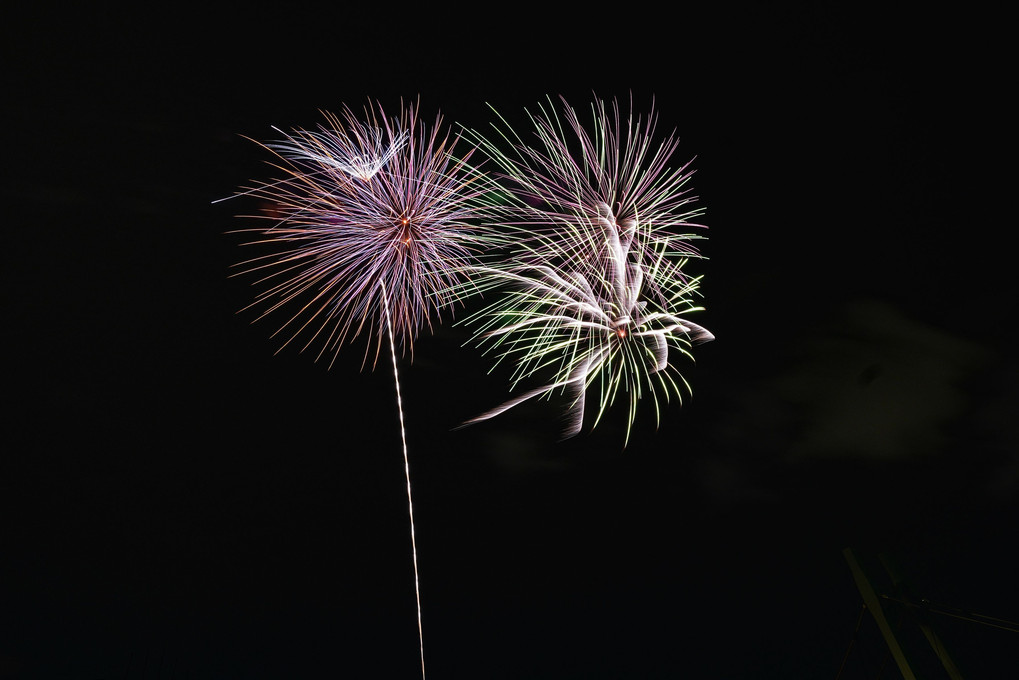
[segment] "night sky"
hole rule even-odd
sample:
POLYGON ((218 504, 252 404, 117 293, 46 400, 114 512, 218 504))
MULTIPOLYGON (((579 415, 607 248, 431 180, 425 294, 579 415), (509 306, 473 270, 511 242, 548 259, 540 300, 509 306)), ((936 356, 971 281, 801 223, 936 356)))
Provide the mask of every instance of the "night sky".
MULTIPOLYGON (((4 288, 6 441, 0 456, 0 679, 420 678, 412 562, 398 416, 389 364, 362 371, 363 341, 348 348, 332 368, 271 338, 277 320, 254 322, 252 279, 230 278, 250 204, 225 198, 250 181, 274 176, 259 142, 322 122, 321 113, 378 99, 390 109, 419 96, 424 117, 484 130, 494 119, 487 103, 515 122, 549 95, 585 110, 595 95, 658 110, 662 127, 680 135, 677 162, 692 159, 708 240, 700 243, 705 311, 696 319, 717 336, 679 366, 694 395, 667 408, 658 427, 646 408, 624 450, 624 408, 571 440, 556 441, 562 403, 538 401, 463 430, 458 423, 507 399, 506 376, 468 345, 469 330, 446 319, 399 364, 412 476, 428 675, 429 679, 836 678, 863 604, 842 550, 852 547, 882 593, 893 593, 879 555, 899 568, 909 596, 952 609, 1019 622, 1015 523, 1019 515, 1019 398, 1012 210, 998 211, 1012 154, 999 16, 866 13, 854 3, 802 3, 780 10, 619 8, 566 17, 511 4, 456 15, 451 8, 342 7, 215 12, 149 7, 132 13, 83 10, 12 21, 4 28, 4 288)), ((1019 667, 1019 633, 931 613, 933 626, 965 678, 1003 678, 1019 667)), ((841 678, 896 677, 875 623, 865 616, 841 678)), ((948 678, 906 609, 885 602, 919 678, 948 678)))

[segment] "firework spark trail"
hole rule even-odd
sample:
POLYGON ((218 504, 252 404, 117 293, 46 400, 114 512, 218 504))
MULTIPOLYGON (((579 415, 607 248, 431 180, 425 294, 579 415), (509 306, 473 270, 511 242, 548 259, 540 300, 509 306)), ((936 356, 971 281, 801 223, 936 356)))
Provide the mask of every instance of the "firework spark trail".
MULTIPOLYGON (((409 460, 403 409, 394 337, 391 323, 389 322, 388 305, 384 305, 386 312, 390 348, 399 417, 401 438, 407 487, 408 507, 415 587, 422 679, 425 679, 425 666, 422 617, 418 566, 410 471, 409 460)), ((387 302, 384 282, 382 286, 383 302, 387 302)))
POLYGON ((400 116, 389 119, 380 108, 366 107, 364 123, 347 108, 342 118, 326 113, 328 126, 315 131, 295 131, 282 141, 263 145, 280 159, 273 167, 283 172, 283 178, 258 184, 241 192, 269 206, 264 214, 252 216, 271 221, 269 228, 240 230, 260 234, 250 245, 270 247, 274 252, 241 262, 241 274, 258 275, 255 284, 263 288, 249 308, 261 307, 259 319, 288 310, 289 317, 273 335, 287 334, 279 351, 301 336, 306 336, 301 351, 319 343, 316 361, 329 351, 331 367, 342 345, 363 333, 369 338, 362 369, 374 347, 374 369, 384 337, 389 337, 406 477, 422 677, 425 673, 422 615, 409 460, 397 360, 397 339, 403 352, 413 354, 413 341, 420 330, 474 289, 470 275, 478 253, 488 241, 485 228, 471 225, 477 193, 487 191, 487 180, 467 163, 472 151, 457 159, 452 152, 457 140, 440 135, 441 114, 431 128, 418 122, 418 106, 401 107, 400 116))
POLYGON ((599 405, 594 427, 621 392, 628 397, 627 442, 641 399, 648 396, 660 421, 660 401, 681 396, 679 381, 688 392, 690 387, 669 363, 669 348, 691 359, 690 345, 714 339, 712 334, 685 316, 702 310, 693 303, 701 279, 684 273, 689 258, 700 256, 690 241, 700 237, 687 232, 692 218, 701 214, 688 190, 689 164, 670 171, 667 163, 678 142, 673 136, 657 147, 652 144, 656 115, 634 121, 630 115, 624 128, 618 105, 613 105, 611 115, 603 101, 592 107, 596 133, 590 136, 574 111, 563 101, 565 129, 552 106, 531 117, 537 139, 536 147, 527 145, 516 131, 498 129, 498 142, 472 132, 474 142, 496 166, 503 192, 482 195, 482 210, 492 222, 507 230, 511 258, 479 267, 491 287, 502 283, 509 292, 465 321, 476 324, 475 340, 488 351, 498 354, 496 361, 513 363, 512 388, 551 370, 554 379, 464 423, 486 420, 532 398, 563 390, 569 395, 564 437, 576 435, 583 425, 586 390, 597 385, 599 405), (509 143, 510 155, 501 150, 509 143))
POLYGON ((321 126, 318 131, 297 131, 297 138, 291 138, 277 128, 273 128, 286 137, 285 141, 270 143, 269 147, 285 158, 298 161, 309 161, 319 164, 325 169, 334 169, 364 181, 369 180, 391 160, 407 142, 409 133, 405 130, 387 142, 372 110, 370 123, 362 123, 349 108, 344 108, 344 120, 328 112, 323 113, 329 123, 329 128, 321 126), (343 129, 350 131, 350 136, 337 135, 334 131, 343 129))

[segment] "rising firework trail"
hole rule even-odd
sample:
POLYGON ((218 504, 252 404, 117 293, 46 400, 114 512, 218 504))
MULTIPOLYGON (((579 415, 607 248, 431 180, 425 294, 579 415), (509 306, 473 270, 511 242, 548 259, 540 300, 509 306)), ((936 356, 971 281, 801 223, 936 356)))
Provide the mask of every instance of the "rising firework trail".
POLYGON ((276 156, 273 165, 282 175, 246 188, 241 193, 262 202, 263 213, 251 216, 268 222, 264 228, 241 230, 259 235, 247 244, 271 251, 240 263, 238 275, 253 276, 260 291, 250 307, 261 311, 256 319, 283 315, 275 336, 282 337, 281 348, 297 342, 302 351, 317 346, 316 360, 328 355, 331 367, 342 346, 364 333, 369 340, 362 365, 375 367, 384 338, 388 338, 393 367, 407 487, 422 677, 425 673, 422 617, 409 460, 396 356, 412 352, 415 336, 472 289, 468 273, 485 241, 483 231, 470 226, 479 175, 467 165, 471 150, 458 159, 452 152, 457 141, 442 131, 441 115, 429 126, 420 122, 418 105, 401 106, 399 116, 387 117, 380 105, 367 105, 362 118, 346 107, 341 116, 325 114, 327 123, 316 130, 297 130, 263 146, 276 156))

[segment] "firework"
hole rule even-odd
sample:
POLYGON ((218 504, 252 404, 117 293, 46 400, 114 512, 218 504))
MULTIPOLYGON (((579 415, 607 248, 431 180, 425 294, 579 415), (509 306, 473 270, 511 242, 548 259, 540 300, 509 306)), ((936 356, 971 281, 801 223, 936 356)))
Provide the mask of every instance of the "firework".
POLYGON ((401 355, 412 350, 415 337, 471 286, 466 272, 482 239, 469 224, 475 175, 466 165, 471 150, 458 160, 451 155, 456 141, 441 135, 441 114, 430 128, 419 121, 417 106, 410 105, 393 118, 366 106, 364 121, 345 108, 343 117, 326 114, 328 125, 313 131, 296 131, 265 147, 276 154, 283 177, 245 190, 267 207, 258 217, 271 223, 267 228, 243 230, 261 235, 247 245, 266 246, 271 252, 240 263, 241 274, 260 276, 255 283, 261 289, 251 307, 262 310, 258 319, 274 314, 287 314, 274 336, 282 336, 281 349, 297 340, 302 351, 317 345, 316 360, 328 354, 331 366, 342 345, 363 333, 370 337, 366 360, 374 344, 373 367, 388 327, 392 327, 401 355))
POLYGON ((533 141, 528 143, 501 118, 492 135, 471 134, 474 142, 491 158, 496 169, 491 172, 504 191, 500 194, 486 193, 488 218, 501 225, 505 240, 519 244, 537 243, 545 258, 586 262, 586 250, 571 239, 547 238, 560 229, 569 234, 575 221, 613 221, 617 229, 638 228, 642 237, 633 243, 633 256, 640 258, 664 244, 670 257, 691 258, 701 257, 692 242, 704 237, 695 232, 705 226, 696 221, 704 213, 688 186, 693 173, 688 162, 676 167, 668 165, 680 142, 674 132, 657 142, 658 117, 652 104, 648 116, 624 115, 615 100, 610 107, 602 100, 596 100, 590 109, 592 126, 586 126, 574 108, 561 98, 561 107, 540 103, 537 114, 526 113, 533 127, 533 141))
POLYGON ((662 403, 691 388, 669 362, 670 350, 689 358, 692 344, 713 339, 711 333, 685 317, 702 309, 694 304, 701 278, 685 275, 684 268, 698 253, 690 242, 699 237, 688 231, 702 210, 691 205, 696 199, 688 193, 689 165, 671 171, 667 164, 678 143, 674 135, 655 147, 652 142, 656 118, 622 120, 618 104, 610 112, 602 101, 593 106, 594 135, 589 134, 572 108, 564 102, 562 115, 550 106, 531 118, 538 143, 532 147, 513 131, 499 128, 498 143, 474 132, 474 141, 491 158, 504 193, 484 195, 488 218, 515 236, 509 259, 481 267, 489 286, 506 285, 505 295, 467 320, 476 324, 475 340, 500 361, 513 364, 512 387, 551 372, 552 380, 466 422, 489 419, 526 400, 560 391, 569 397, 564 436, 575 436, 583 425, 587 392, 596 389, 599 407, 592 428, 617 398, 628 402, 627 441, 641 400, 650 400, 658 420, 662 403), (499 145, 509 145, 511 152, 503 152, 499 145))
POLYGON ((242 273, 257 275, 261 290, 252 306, 263 308, 259 318, 288 311, 278 333, 286 334, 281 349, 303 335, 302 350, 319 343, 318 359, 328 353, 331 366, 342 345, 363 333, 369 337, 365 362, 374 343, 373 369, 386 336, 391 354, 406 478, 420 646, 422 679, 425 671, 421 607, 409 461, 397 362, 397 341, 402 354, 411 351, 418 332, 472 287, 468 273, 484 237, 469 226, 476 182, 481 187, 480 175, 466 165, 471 152, 458 159, 453 156, 454 140, 440 134, 441 114, 431 128, 419 122, 417 105, 411 105, 390 119, 380 108, 366 107, 364 120, 345 109, 342 117, 326 114, 327 124, 314 131, 296 131, 264 146, 275 154, 283 177, 243 191, 263 203, 269 227, 254 230, 260 237, 250 243, 269 247, 273 252, 241 262, 242 273))

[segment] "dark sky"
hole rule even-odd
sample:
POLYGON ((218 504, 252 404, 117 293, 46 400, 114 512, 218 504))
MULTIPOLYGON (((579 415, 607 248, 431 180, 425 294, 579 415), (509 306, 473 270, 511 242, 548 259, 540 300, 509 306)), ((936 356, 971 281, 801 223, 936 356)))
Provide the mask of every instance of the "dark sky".
MULTIPOLYGON (((852 3, 804 3, 778 11, 652 9, 639 6, 567 17, 511 5, 459 15, 451 9, 338 9, 81 11, 12 22, 5 28, 5 311, 8 444, 0 456, 0 679, 419 677, 418 642, 398 417, 388 365, 362 374, 359 346, 329 369, 269 338, 274 326, 238 312, 254 295, 248 281, 227 278, 237 260, 240 202, 212 202, 271 172, 254 140, 321 122, 319 111, 420 97, 424 113, 480 129, 493 119, 486 102, 513 118, 551 94, 584 109, 594 95, 650 103, 681 138, 678 161, 696 157, 694 185, 707 211, 703 324, 717 336, 682 368, 694 397, 667 409, 658 429, 644 412, 625 452, 619 413, 570 441, 556 442, 556 404, 530 403, 487 423, 453 431, 456 423, 504 400, 506 387, 456 325, 443 324, 400 365, 413 483, 429 678, 836 678, 862 605, 842 550, 853 547, 885 594, 891 592, 877 555, 897 563, 913 596, 977 614, 1019 621, 1015 580, 1019 442, 1012 212, 997 212, 998 197, 1010 189, 1000 16, 867 13, 852 3)), ((935 628, 966 678, 1001 678, 1017 666, 1016 633, 935 615, 935 628)), ((886 658, 873 619, 865 618, 842 678, 874 678, 886 658)), ((889 607, 920 677, 947 677, 904 609, 889 607)))

